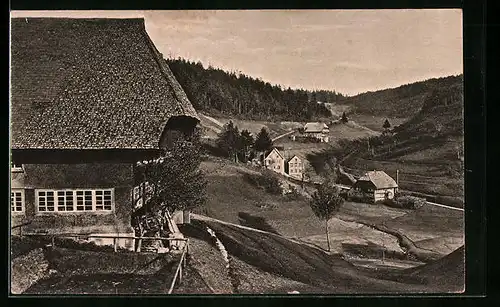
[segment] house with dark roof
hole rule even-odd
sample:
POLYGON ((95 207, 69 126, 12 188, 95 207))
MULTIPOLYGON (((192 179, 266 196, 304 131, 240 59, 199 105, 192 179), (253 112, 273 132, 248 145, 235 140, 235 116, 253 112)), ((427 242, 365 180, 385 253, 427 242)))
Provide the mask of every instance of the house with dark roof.
POLYGON ((376 202, 394 198, 394 196, 398 189, 398 185, 395 180, 388 175, 383 171, 369 171, 359 178, 354 184, 353 188, 369 194, 373 197, 373 202, 376 202))
MULTIPOLYGON (((135 235, 131 223, 131 212, 140 199, 139 187, 145 186, 135 177, 136 162, 160 156, 171 143, 173 137, 191 134, 200 120, 180 85, 147 34, 144 19, 12 18, 11 23, 11 100, 10 137, 12 170, 11 175, 11 223, 14 225, 30 221, 22 232, 31 233, 118 234, 125 237, 135 235)), ((134 244, 132 239, 119 241, 120 245, 129 248, 134 244)))

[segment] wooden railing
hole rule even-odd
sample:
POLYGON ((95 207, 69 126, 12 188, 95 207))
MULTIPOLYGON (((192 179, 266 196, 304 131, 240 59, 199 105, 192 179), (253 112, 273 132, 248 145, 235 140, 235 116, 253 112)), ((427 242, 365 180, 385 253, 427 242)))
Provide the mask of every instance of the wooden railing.
POLYGON ((177 268, 169 288, 168 293, 168 294, 172 294, 172 293, 177 282, 180 283, 182 282, 183 274, 183 267, 185 268, 186 267, 186 263, 187 255, 189 251, 189 241, 187 238, 181 255, 181 256, 180 260, 177 266, 177 268))
POLYGON ((22 229, 23 227, 32 223, 32 221, 30 221, 17 225, 11 227, 11 230, 18 229, 19 229, 19 234, 20 236, 24 235, 22 233, 22 229))
MULTIPOLYGON (((181 283, 184 275, 183 271, 186 266, 187 258, 189 251, 189 239, 185 238, 150 237, 123 236, 103 235, 89 235, 85 234, 65 233, 56 234, 38 233, 29 233, 27 234, 23 234, 23 236, 38 236, 51 237, 51 247, 55 247, 55 238, 64 238, 83 239, 81 238, 89 239, 87 238, 113 239, 114 252, 117 252, 117 243, 119 239, 127 239, 150 240, 156 240, 179 241, 185 242, 185 243, 182 249, 182 253, 173 278, 171 282, 168 290, 168 294, 171 294, 175 287, 175 285, 181 283)), ((19 228, 27 224, 23 224, 21 225, 17 225, 11 228, 19 228)))

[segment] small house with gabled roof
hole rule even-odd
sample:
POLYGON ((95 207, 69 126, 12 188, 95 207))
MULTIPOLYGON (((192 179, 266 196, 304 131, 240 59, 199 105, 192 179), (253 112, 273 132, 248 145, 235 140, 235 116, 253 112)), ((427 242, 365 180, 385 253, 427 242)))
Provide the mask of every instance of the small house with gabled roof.
POLYGON ((296 179, 301 180, 303 179, 304 169, 304 160, 297 155, 295 155, 286 161, 286 173, 290 176, 296 179))
POLYGON ((264 166, 269 169, 281 174, 285 174, 285 159, 284 157, 277 148, 273 148, 273 149, 269 151, 264 154, 264 166))
POLYGON ((373 201, 376 202, 394 198, 394 196, 398 189, 398 185, 395 180, 388 175, 383 171, 369 171, 359 178, 354 184, 353 188, 360 190, 373 196, 373 201))
MULTIPOLYGON (((134 231, 131 225, 131 213, 139 200, 141 183, 136 173, 136 162, 157 157, 166 150, 174 137, 191 135, 200 119, 177 80, 147 34, 143 19, 12 18, 11 23, 11 132, 10 138, 12 167, 11 178, 11 221, 13 225, 32 222, 24 228, 23 233, 76 233, 80 234, 134 236, 134 231)), ((131 248, 134 241, 126 239, 119 242, 122 247, 131 248)))

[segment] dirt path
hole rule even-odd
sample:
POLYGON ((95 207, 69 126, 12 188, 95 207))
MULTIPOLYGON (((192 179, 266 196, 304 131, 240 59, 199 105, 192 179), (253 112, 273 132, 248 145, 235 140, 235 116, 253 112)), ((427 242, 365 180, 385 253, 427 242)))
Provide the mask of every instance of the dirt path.
POLYGON ((427 201, 427 204, 434 206, 436 206, 446 208, 452 210, 460 211, 464 211, 464 209, 463 208, 453 207, 445 205, 432 202, 427 201))
POLYGON ((351 219, 345 219, 345 218, 341 220, 348 222, 352 222, 364 225, 376 230, 380 231, 393 236, 397 239, 400 246, 403 252, 418 260, 426 263, 434 261, 443 257, 444 255, 428 249, 421 248, 415 245, 415 243, 405 235, 398 231, 391 229, 384 225, 377 224, 351 219))
POLYGON ((292 134, 296 132, 296 130, 292 130, 292 131, 282 134, 272 139, 272 142, 275 142, 280 139, 284 137, 292 134))

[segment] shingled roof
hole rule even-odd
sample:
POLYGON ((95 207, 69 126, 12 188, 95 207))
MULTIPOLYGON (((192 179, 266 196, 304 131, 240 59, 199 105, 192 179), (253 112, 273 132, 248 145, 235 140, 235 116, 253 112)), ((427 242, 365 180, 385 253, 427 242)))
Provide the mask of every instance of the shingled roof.
POLYGON ((358 179, 358 181, 368 181, 373 183, 377 189, 392 188, 397 188, 398 186, 394 179, 392 178, 383 171, 372 171, 365 173, 363 176, 358 179))
POLYGON ((15 149, 35 148, 66 149, 158 148, 159 139, 169 118, 176 116, 188 116, 195 123, 199 120, 195 111, 180 85, 150 39, 145 29, 144 19, 82 19, 60 18, 12 18, 11 23, 11 146, 15 149))

